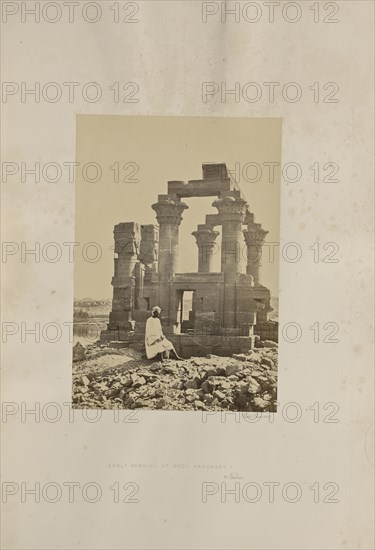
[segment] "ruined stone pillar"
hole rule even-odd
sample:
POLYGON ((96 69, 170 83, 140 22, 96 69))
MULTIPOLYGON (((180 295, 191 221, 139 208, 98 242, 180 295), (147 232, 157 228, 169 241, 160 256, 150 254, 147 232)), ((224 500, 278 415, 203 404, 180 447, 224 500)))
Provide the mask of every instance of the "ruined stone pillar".
POLYGON ((213 204, 218 210, 222 228, 221 265, 221 270, 224 274, 222 325, 223 334, 235 334, 239 329, 238 315, 239 307, 238 287, 239 279, 242 269, 243 236, 242 229, 242 225, 246 215, 247 204, 238 191, 233 191, 215 201, 213 204))
POLYGON ((158 257, 159 237, 159 230, 158 226, 151 224, 146 225, 141 225, 141 237, 140 254, 139 258, 142 263, 150 269, 156 270, 157 266, 158 257))
POLYGON ((167 195, 159 195, 158 202, 152 205, 156 213, 157 220, 159 224, 159 259, 158 270, 160 274, 164 275, 176 273, 178 264, 178 240, 179 228, 182 218, 182 213, 189 206, 177 199, 172 198, 167 195))
POLYGON ((217 245, 215 241, 220 232, 214 230, 210 227, 205 225, 199 225, 197 231, 193 232, 192 235, 195 236, 199 254, 198 259, 198 272, 203 273, 209 273, 213 271, 213 256, 217 245))
POLYGON ((233 191, 231 195, 227 195, 214 201, 213 205, 218 209, 222 228, 221 265, 221 271, 228 276, 235 275, 242 272, 242 258, 243 238, 242 225, 245 218, 247 204, 245 200, 241 197, 239 192, 233 191))
POLYGON ((121 329, 126 328, 128 322, 133 319, 133 311, 135 307, 135 271, 136 267, 139 262, 138 256, 140 249, 141 233, 139 224, 131 222, 127 223, 121 223, 115 226, 114 231, 115 248, 114 250, 117 255, 115 259, 115 275, 112 279, 113 293, 112 310, 110 316, 110 323, 109 328, 116 329, 121 329))
POLYGON ((172 281, 173 274, 178 270, 178 242, 179 226, 181 222, 183 212, 188 206, 176 197, 175 198, 167 195, 159 195, 158 202, 151 206, 155 211, 159 226, 159 250, 158 271, 159 275, 158 296, 158 304, 162 311, 162 320, 164 332, 168 334, 174 333, 178 328, 178 321, 177 317, 178 305, 178 299, 175 292, 173 292, 172 281))
POLYGON ((115 226, 114 231, 115 251, 118 255, 117 268, 117 276, 120 278, 125 278, 133 276, 135 266, 138 260, 138 256, 140 249, 141 235, 139 223, 130 222, 128 223, 121 223, 115 226))
POLYGON ((243 231, 247 248, 247 265, 246 272, 253 277, 254 283, 256 285, 260 284, 261 276, 261 268, 262 248, 264 244, 265 238, 268 233, 269 232, 262 229, 261 224, 249 223, 248 225, 248 229, 243 231))

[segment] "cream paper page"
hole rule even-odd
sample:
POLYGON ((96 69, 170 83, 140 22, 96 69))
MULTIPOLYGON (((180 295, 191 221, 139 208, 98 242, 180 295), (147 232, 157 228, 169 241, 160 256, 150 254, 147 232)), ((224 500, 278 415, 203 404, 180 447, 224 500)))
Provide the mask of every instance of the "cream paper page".
MULTIPOLYGON (((373 296, 372 292, 373 112, 373 3, 365 0, 277 2, 161 1, 1 1, 2 35, 2 466, 3 548, 10 549, 345 549, 373 549, 373 296), (156 223, 151 206, 166 189, 168 180, 199 180, 203 163, 224 163, 239 178, 245 194, 258 219, 274 233, 278 247, 273 269, 264 266, 267 286, 279 297, 279 320, 277 412, 174 410, 79 408, 72 406, 73 301, 87 297, 111 299, 113 268, 113 225, 122 222, 156 223), (130 174, 120 164, 138 163, 139 183, 115 182, 107 161, 119 163, 122 178, 130 174), (94 262, 89 242, 97 242, 105 251, 103 260, 94 262), (83 167, 91 161, 104 170, 97 183, 92 169, 83 167), (256 185, 254 171, 245 168, 251 161, 260 165, 261 177, 256 185), (273 183, 266 162, 278 162, 273 183)), ((189 271, 196 271, 196 244, 190 249, 181 248, 189 271)), ((189 219, 195 227, 207 211, 206 205, 189 219)))

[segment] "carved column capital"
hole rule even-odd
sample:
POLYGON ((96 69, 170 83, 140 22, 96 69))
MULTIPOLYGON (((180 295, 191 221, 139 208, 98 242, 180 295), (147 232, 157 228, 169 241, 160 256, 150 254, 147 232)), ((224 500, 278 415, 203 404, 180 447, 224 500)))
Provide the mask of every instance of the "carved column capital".
POLYGON ((203 246, 214 246, 216 239, 219 235, 219 231, 214 230, 208 226, 204 226, 202 227, 198 227, 197 231, 192 232, 192 235, 195 236, 198 247, 203 246))
POLYGON ((180 201, 177 196, 165 195, 159 195, 158 202, 152 205, 153 210, 156 212, 156 216, 160 227, 159 240, 159 261, 158 270, 161 277, 169 277, 170 274, 178 271, 178 240, 179 226, 182 220, 182 212, 189 207, 186 204, 180 201))
POLYGON ((159 227, 156 225, 150 224, 148 225, 141 225, 141 230, 140 260, 145 264, 155 266, 157 262, 158 258, 159 236, 159 227))
POLYGON ((261 274, 260 273, 262 253, 262 248, 264 244, 266 236, 269 232, 261 228, 261 224, 249 223, 247 229, 243 231, 244 236, 247 248, 247 273, 253 277, 254 282, 256 285, 260 283, 261 274))
POLYGON ((166 224, 179 226, 182 220, 182 212, 189 207, 186 204, 180 201, 167 196, 159 196, 158 202, 152 205, 152 208, 156 213, 157 220, 160 226, 166 224))
POLYGON ((248 224, 248 228, 243 231, 245 239, 247 246, 257 245, 258 246, 263 246, 266 236, 269 232, 261 228, 261 224, 252 223, 254 224, 248 224))
POLYGON ((240 197, 234 197, 229 195, 218 199, 214 201, 212 205, 217 208, 220 216, 221 223, 230 222, 238 222, 243 223, 244 221, 248 205, 244 199, 240 197))
POLYGON ((140 251, 141 235, 140 228, 139 224, 131 222, 126 223, 121 223, 116 225, 114 229, 115 250, 114 251, 122 257, 137 257, 140 251))
POLYGON ((216 243, 215 241, 219 234, 219 232, 214 230, 211 226, 200 225, 197 230, 192 233, 193 236, 195 236, 198 249, 199 253, 198 260, 198 272, 203 273, 208 273, 212 271, 213 265, 213 256, 215 251, 216 243))
POLYGON ((217 208, 219 213, 218 217, 222 226, 221 263, 221 270, 227 278, 232 278, 242 271, 242 261, 241 248, 243 245, 242 225, 244 221, 248 206, 247 202, 243 199, 239 191, 234 191, 225 194, 213 202, 213 206, 217 208))

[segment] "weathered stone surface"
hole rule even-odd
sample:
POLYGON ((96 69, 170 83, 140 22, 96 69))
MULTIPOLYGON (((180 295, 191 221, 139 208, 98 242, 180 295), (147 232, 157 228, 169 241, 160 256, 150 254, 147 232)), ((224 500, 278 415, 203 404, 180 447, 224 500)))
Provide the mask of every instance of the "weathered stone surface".
POLYGON ((225 369, 222 367, 216 367, 212 368, 209 368, 206 372, 206 376, 208 377, 217 376, 221 376, 225 374, 225 369))
POLYGON ((75 362, 83 360, 85 357, 85 352, 86 350, 84 346, 82 346, 78 341, 75 346, 73 348, 73 362, 75 362))
POLYGON ((98 383, 100 384, 95 384, 95 387, 100 390, 104 392, 109 390, 108 386, 104 383, 98 383))
POLYGON ((254 369, 254 370, 251 371, 251 376, 254 378, 258 378, 259 376, 263 376, 263 371, 254 369))
POLYGON ((133 374, 131 375, 132 387, 134 388, 138 387, 146 383, 146 381, 144 377, 140 376, 137 374, 133 374))
POLYGON ((90 384, 90 381, 88 377, 86 376, 82 376, 81 379, 82 384, 86 386, 90 384))
POLYGON ((151 387, 149 387, 147 393, 148 397, 152 398, 156 396, 156 392, 155 388, 151 387))
POLYGON ((269 405, 270 405, 269 401, 265 400, 261 397, 254 397, 253 401, 253 405, 257 408, 255 409, 262 411, 268 409, 269 405))
POLYGON ((175 389, 179 389, 180 390, 184 388, 184 383, 180 380, 178 380, 172 384, 171 387, 175 389))
POLYGON ((237 410, 242 411, 247 407, 249 402, 248 397, 242 393, 240 393, 235 396, 234 403, 236 407, 237 410))
POLYGON ((162 369, 162 363, 154 362, 156 363, 152 363, 149 368, 150 371, 158 371, 162 369))
POLYGON ((254 379, 252 378, 249 380, 248 391, 251 394, 256 394, 260 392, 262 388, 261 389, 261 385, 254 379))
POLYGON ((203 397, 204 402, 208 405, 212 403, 214 399, 213 395, 209 394, 205 394, 203 397))
POLYGON ((248 391, 249 385, 249 381, 247 380, 243 380, 236 385, 236 391, 242 393, 247 393, 248 391))
POLYGON ((273 348, 277 349, 278 347, 278 343, 270 340, 265 340, 263 341, 262 342, 262 347, 265 348, 273 348))
POLYGON ((125 408, 133 408, 135 403, 134 397, 128 396, 123 401, 125 408))
POLYGON ((240 361, 247 361, 249 358, 250 357, 244 354, 233 354, 232 357, 237 360, 240 361))
POLYGON ((203 382, 202 387, 201 385, 202 390, 206 393, 212 393, 215 387, 215 384, 210 380, 205 380, 207 381, 203 382))
POLYGON ((264 365, 268 366, 272 368, 274 365, 273 360, 269 358, 264 357, 264 358, 261 359, 261 364, 264 365))
POLYGON ((164 373, 168 374, 177 375, 178 373, 178 367, 175 365, 165 365, 162 370, 163 370, 164 373))
POLYGON ((199 385, 197 379, 192 379, 194 380, 189 380, 185 383, 185 387, 187 388, 198 389, 199 385))
POLYGON ((276 412, 277 384, 277 352, 271 348, 264 348, 249 357, 247 362, 231 358, 210 358, 181 361, 171 361, 163 364, 146 362, 132 350, 122 352, 121 357, 108 351, 106 356, 88 359, 75 363, 73 373, 73 407, 78 408, 93 408, 190 410, 267 411, 276 412), (109 367, 112 357, 116 357, 116 361, 109 367), (237 372, 228 376, 228 372, 237 372))
POLYGON ((230 376, 235 374, 239 372, 241 369, 241 367, 239 365, 235 364, 230 364, 225 367, 225 372, 226 376, 230 377, 230 376))
POLYGON ((214 397, 215 397, 221 400, 225 398, 225 394, 222 392, 218 390, 215 390, 213 393, 214 397))

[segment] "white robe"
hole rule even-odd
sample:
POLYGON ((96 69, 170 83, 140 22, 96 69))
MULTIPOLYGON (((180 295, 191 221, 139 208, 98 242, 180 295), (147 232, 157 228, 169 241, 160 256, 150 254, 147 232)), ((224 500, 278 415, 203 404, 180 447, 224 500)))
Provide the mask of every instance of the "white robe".
POLYGON ((146 323, 145 338, 145 345, 147 358, 150 359, 154 357, 159 353, 161 353, 165 351, 174 349, 173 344, 168 340, 164 337, 161 324, 160 319, 155 317, 148 318, 146 323))

